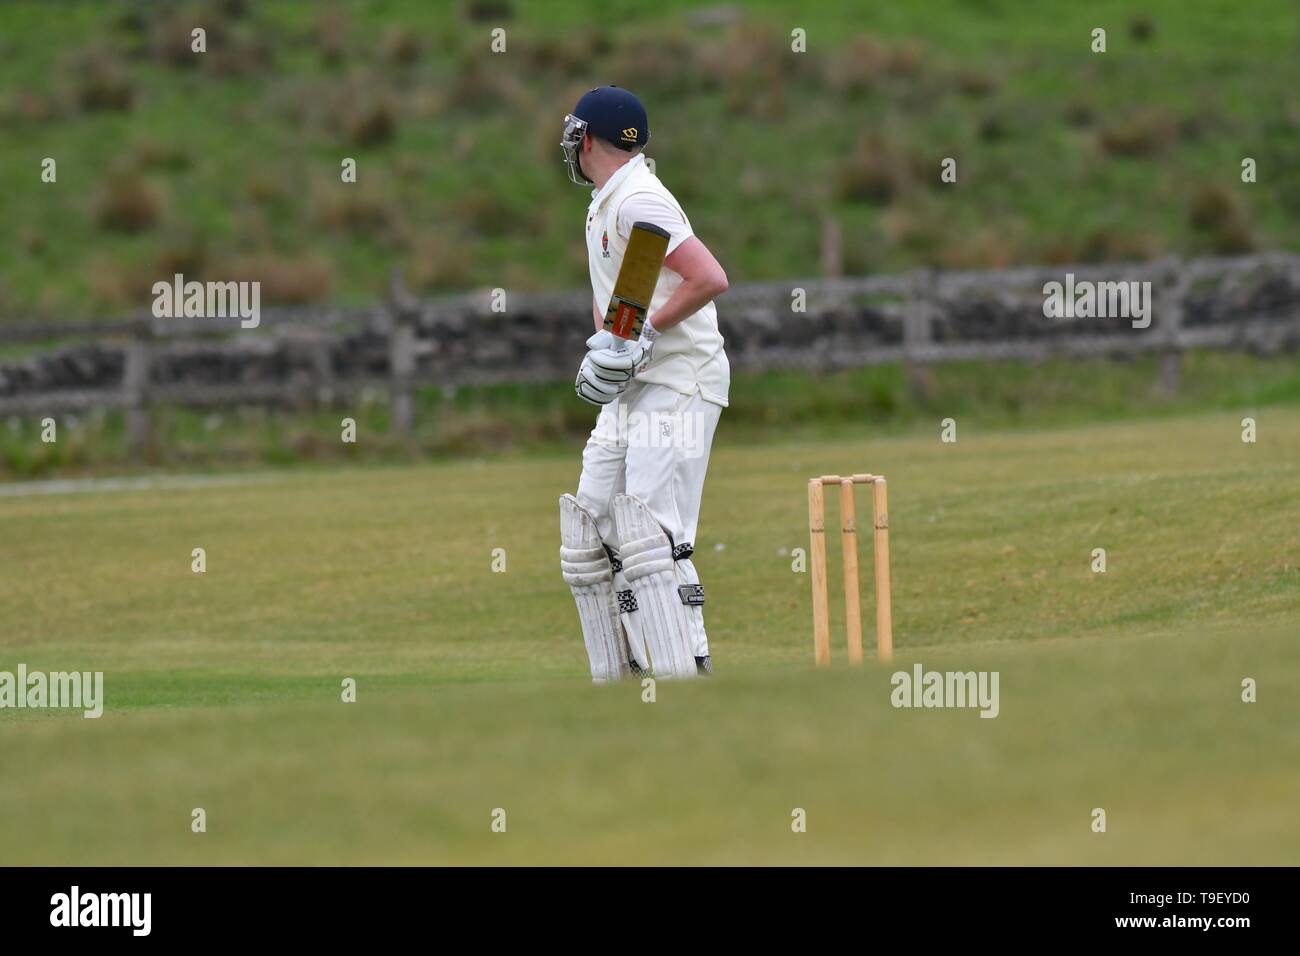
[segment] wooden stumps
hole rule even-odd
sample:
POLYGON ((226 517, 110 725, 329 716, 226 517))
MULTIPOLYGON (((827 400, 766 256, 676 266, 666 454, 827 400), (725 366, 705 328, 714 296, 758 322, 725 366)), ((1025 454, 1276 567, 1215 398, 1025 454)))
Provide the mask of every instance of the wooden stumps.
POLYGON ((849 662, 858 665, 862 660, 862 642, 856 520, 854 493, 854 482, 852 478, 843 478, 840 484, 840 508, 843 576, 845 600, 847 651, 849 662))
POLYGON ((826 554, 823 486, 821 480, 814 478, 808 484, 810 543, 810 574, 812 586, 815 660, 818 666, 830 665, 828 597, 828 589, 826 571, 826 554))
POLYGON ((878 476, 872 484, 874 539, 874 567, 876 587, 877 634, 877 656, 879 661, 886 662, 892 659, 893 646, 892 635, 892 607, 889 544, 889 524, 886 480, 878 476))
POLYGON ((840 513, 847 652, 850 663, 859 665, 863 659, 856 510, 854 484, 869 484, 872 491, 873 559, 876 595, 877 659, 883 662, 892 659, 892 614, 886 481, 882 476, 864 473, 843 476, 824 475, 808 479, 810 546, 809 558, 813 604, 814 643, 815 661, 820 667, 830 664, 829 615, 829 592, 826 555, 824 487, 837 484, 840 491, 840 513))

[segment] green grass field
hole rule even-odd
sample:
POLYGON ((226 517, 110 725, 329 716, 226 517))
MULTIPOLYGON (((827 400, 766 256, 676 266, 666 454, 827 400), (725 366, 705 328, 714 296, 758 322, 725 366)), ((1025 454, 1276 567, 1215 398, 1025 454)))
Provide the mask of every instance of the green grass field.
POLYGON ((727 445, 714 452, 698 548, 717 677, 658 688, 657 703, 642 703, 638 685, 590 686, 571 600, 558 577, 556 497, 577 481, 574 454, 434 465, 265 472, 213 487, 0 497, 0 668, 104 670, 108 705, 97 722, 64 713, 0 710, 0 859, 12 864, 247 863, 1295 863, 1300 847, 1293 811, 1300 797, 1300 657, 1294 652, 1300 599, 1300 425, 1293 406, 1261 406, 1257 444, 1240 441, 1240 414, 1213 412, 1038 430, 966 428, 947 446, 934 434, 857 432, 822 441, 727 445), (791 550, 807 546, 805 479, 810 473, 864 467, 890 476, 897 666, 1000 671, 1001 715, 891 708, 888 668, 847 669, 834 613, 836 669, 813 671, 807 575, 791 571, 791 550), (343 677, 358 679, 358 703, 338 701, 343 677), (191 808, 207 810, 208 833, 190 833, 191 808), (207 549, 207 574, 189 572, 192 548, 207 549), (1240 701, 1244 677, 1259 681, 1259 703, 1240 701), (1092 808, 1108 811, 1108 833, 1090 832, 1092 808), (790 832, 793 808, 808 811, 808 833, 790 832), (1091 573, 1092 549, 1107 549, 1108 572, 1091 573), (508 832, 491 832, 491 812, 506 809, 508 832), (506 549, 506 572, 491 571, 493 548, 506 549))

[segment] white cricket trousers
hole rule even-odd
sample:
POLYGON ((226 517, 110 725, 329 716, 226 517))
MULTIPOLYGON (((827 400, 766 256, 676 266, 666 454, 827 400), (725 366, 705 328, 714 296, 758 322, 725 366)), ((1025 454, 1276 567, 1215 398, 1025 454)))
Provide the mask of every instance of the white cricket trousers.
MULTIPOLYGON (((675 553, 686 555, 675 562, 680 584, 699 584, 699 577, 689 556, 693 552, 703 488, 713 438, 722 408, 703 399, 699 393, 688 396, 662 385, 633 382, 619 398, 602 409, 583 452, 583 466, 576 496, 580 505, 593 516, 603 542, 617 553, 620 546, 611 511, 612 498, 620 492, 635 496, 649 508, 671 539, 675 553)), ((694 656, 707 656, 708 648, 702 614, 694 615, 694 656)))

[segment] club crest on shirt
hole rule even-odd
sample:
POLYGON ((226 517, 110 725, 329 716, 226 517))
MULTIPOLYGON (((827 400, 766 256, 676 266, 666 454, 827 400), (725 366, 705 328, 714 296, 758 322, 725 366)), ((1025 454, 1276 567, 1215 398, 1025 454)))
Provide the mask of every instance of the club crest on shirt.
POLYGON ((604 258, 610 258, 609 247, 609 239, 607 229, 602 236, 602 254, 604 258))

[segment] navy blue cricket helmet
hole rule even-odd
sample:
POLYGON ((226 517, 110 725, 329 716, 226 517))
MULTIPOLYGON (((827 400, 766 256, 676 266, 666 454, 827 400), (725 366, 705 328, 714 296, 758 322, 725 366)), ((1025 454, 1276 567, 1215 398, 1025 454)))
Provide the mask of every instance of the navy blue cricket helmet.
POLYGON ((579 161, 584 134, 588 133, 605 140, 626 151, 649 143, 650 133, 645 107, 633 93, 616 86, 604 86, 590 90, 581 97, 571 113, 565 117, 565 126, 561 143, 570 179, 580 185, 593 182, 582 171, 579 161))

